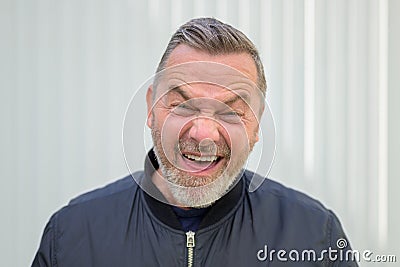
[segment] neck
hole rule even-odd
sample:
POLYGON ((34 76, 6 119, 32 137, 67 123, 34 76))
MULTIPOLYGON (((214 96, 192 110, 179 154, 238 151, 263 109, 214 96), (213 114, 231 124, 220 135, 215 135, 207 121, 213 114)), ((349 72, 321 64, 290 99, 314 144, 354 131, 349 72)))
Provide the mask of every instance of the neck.
POLYGON ((176 200, 173 196, 168 187, 168 181, 163 177, 160 169, 159 169, 153 173, 152 177, 152 181, 153 183, 163 195, 170 205, 173 205, 185 210, 189 210, 192 208, 188 207, 185 207, 176 201, 176 200))

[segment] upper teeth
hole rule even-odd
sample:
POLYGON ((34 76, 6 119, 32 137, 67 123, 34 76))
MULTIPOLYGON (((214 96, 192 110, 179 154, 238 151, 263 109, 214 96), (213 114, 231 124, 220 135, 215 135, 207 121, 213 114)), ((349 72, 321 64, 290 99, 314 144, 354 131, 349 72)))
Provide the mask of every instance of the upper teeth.
POLYGON ((190 159, 192 159, 196 161, 213 161, 217 160, 217 156, 197 156, 189 154, 185 154, 186 157, 190 159))

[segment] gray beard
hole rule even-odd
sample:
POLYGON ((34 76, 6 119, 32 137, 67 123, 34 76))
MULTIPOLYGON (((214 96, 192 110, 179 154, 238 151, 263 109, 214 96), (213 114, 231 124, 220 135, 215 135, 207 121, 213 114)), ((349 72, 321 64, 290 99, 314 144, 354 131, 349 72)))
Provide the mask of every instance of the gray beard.
POLYGON ((154 146, 154 151, 157 158, 164 181, 172 196, 177 205, 184 207, 201 208, 207 207, 209 206, 229 192, 239 179, 242 169, 246 162, 253 145, 250 144, 250 150, 239 154, 241 156, 235 164, 231 166, 232 162, 226 165, 230 168, 226 168, 211 181, 207 183, 208 182, 201 181, 197 187, 196 185, 199 178, 183 172, 171 164, 166 157, 164 153, 159 151, 159 146, 162 149, 160 132, 152 128, 152 134, 154 146), (189 184, 191 186, 183 186, 189 184))
MULTIPOLYGON (((168 188, 171 194, 178 205, 183 207, 200 208, 204 208, 210 206, 232 189, 233 187, 239 179, 242 172, 242 168, 246 162, 247 158, 238 163, 231 171, 225 171, 217 178, 213 181, 207 184, 201 186, 191 187, 182 186, 177 183, 183 176, 181 172, 173 167, 167 167, 161 163, 159 154, 156 147, 154 147, 154 151, 159 163, 162 174, 166 182, 168 188)), ((186 175, 185 179, 195 179, 197 178, 186 175)))

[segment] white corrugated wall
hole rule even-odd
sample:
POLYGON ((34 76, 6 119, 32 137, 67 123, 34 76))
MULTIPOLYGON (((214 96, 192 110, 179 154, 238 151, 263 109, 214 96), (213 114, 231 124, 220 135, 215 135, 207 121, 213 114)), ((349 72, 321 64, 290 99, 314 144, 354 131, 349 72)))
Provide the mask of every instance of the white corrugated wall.
MULTIPOLYGON (((268 84, 268 100, 275 118, 277 145, 276 157, 270 176, 288 185, 299 189, 319 199, 339 216, 354 248, 372 250, 377 254, 399 254, 398 244, 400 216, 398 206, 400 144, 397 137, 400 133, 399 114, 400 57, 399 53, 400 3, 395 0, 251 0, 192 1, 180 0, 119 1, 103 0, 75 0, 63 1, 41 0, 0 0, 0 86, 1 149, 0 156, 1 193, 0 248, 2 266, 28 266, 32 260, 45 224, 51 214, 78 194, 116 179, 127 173, 122 150, 122 125, 125 111, 132 95, 153 73, 172 32, 185 21, 195 16, 214 16, 243 30, 257 45, 264 61, 268 84)), ((142 140, 138 140, 137 169, 141 168, 144 154, 142 140)), ((144 100, 137 110, 145 109, 144 100)), ((144 131, 141 124, 137 131, 144 131)))

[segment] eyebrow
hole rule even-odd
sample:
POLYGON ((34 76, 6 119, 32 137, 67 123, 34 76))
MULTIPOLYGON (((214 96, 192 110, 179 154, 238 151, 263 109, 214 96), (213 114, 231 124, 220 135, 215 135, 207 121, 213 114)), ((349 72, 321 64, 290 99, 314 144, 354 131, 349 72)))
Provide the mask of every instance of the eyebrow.
MULTIPOLYGON (((239 100, 242 99, 246 102, 248 102, 249 98, 247 95, 242 95, 235 93, 235 96, 234 96, 223 101, 222 102, 227 105, 230 105, 239 100)), ((192 98, 179 86, 172 86, 169 90, 169 92, 175 92, 182 96, 186 102, 192 98)))
POLYGON ((174 86, 170 88, 168 93, 175 92, 182 96, 185 100, 186 101, 191 99, 187 93, 183 90, 182 89, 180 86, 174 86))
POLYGON ((231 98, 222 102, 225 103, 223 104, 230 105, 237 101, 242 99, 246 102, 248 102, 248 98, 247 96, 243 96, 239 94, 234 94, 236 95, 231 98))

